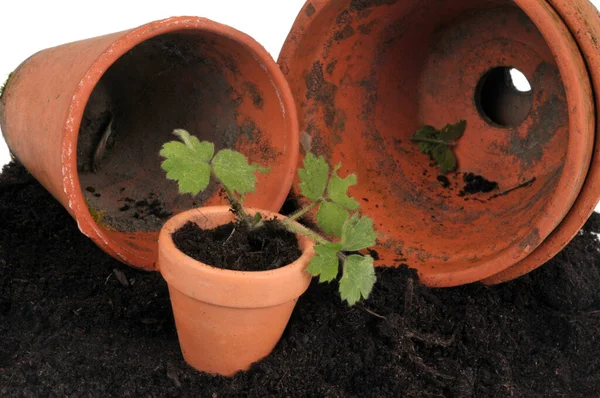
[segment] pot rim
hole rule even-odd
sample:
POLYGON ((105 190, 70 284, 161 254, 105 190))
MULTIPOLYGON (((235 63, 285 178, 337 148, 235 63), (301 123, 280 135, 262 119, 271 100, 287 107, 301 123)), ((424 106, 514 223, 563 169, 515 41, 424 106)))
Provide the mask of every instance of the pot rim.
MULTIPOLYGON (((158 269, 167 283, 180 292, 197 300, 217 305, 238 308, 261 308, 275 306, 296 299, 307 289, 312 277, 306 270, 310 260, 315 255, 313 242, 304 236, 297 234, 298 245, 302 252, 301 256, 292 263, 274 270, 262 271, 239 271, 217 268, 194 259, 185 254, 176 247, 171 235, 189 221, 195 222, 215 216, 227 215, 228 220, 233 221, 234 217, 229 206, 210 206, 187 210, 178 214, 168 220, 161 230, 158 243, 159 249, 158 269)), ((259 211, 266 217, 286 218, 283 215, 273 212, 251 208, 245 208, 252 215, 259 211)))
POLYGON ((86 206, 77 170, 76 156, 78 135, 85 108, 94 89, 107 70, 123 55, 139 44, 157 36, 168 33, 188 31, 208 32, 220 35, 235 41, 250 52, 256 61, 268 74, 279 98, 283 115, 288 126, 289 139, 287 143, 289 150, 286 160, 288 166, 285 180, 280 183, 282 189, 277 196, 269 198, 270 203, 265 203, 265 207, 279 209, 285 200, 292 185, 299 154, 299 136, 297 115, 293 97, 286 79, 274 60, 264 47, 248 35, 229 26, 202 17, 182 16, 169 18, 148 23, 124 32, 113 33, 115 39, 94 62, 80 81, 71 101, 61 137, 62 186, 81 232, 96 242, 102 249, 132 266, 149 267, 156 261, 152 253, 145 255, 141 252, 114 243, 109 233, 95 222, 86 206), (118 245, 118 251, 113 245, 118 245))
MULTIPOLYGON (((592 153, 595 118, 591 85, 586 67, 573 36, 556 12, 545 0, 512 0, 532 21, 543 36, 555 59, 564 85, 568 104, 577 104, 577 106, 569 106, 569 135, 566 158, 561 176, 543 213, 534 226, 538 231, 540 239, 532 239, 535 235, 528 235, 503 250, 476 264, 467 264, 460 271, 445 271, 443 265, 435 267, 424 272, 419 268, 420 281, 426 285, 436 287, 450 287, 479 281, 508 268, 529 255, 558 227, 575 202, 587 175, 592 153), (559 54, 570 54, 565 56, 559 54)), ((298 15, 281 51, 278 61, 287 76, 303 39, 310 30, 321 9, 334 2, 333 0, 308 0, 298 15), (314 8, 314 12, 306 13, 309 4, 314 8)))

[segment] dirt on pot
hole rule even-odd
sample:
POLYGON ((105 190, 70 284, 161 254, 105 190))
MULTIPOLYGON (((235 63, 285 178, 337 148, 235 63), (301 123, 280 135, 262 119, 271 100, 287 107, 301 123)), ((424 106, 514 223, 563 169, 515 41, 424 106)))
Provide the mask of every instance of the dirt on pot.
POLYGON ((369 300, 350 309, 340 301, 336 285, 314 283, 301 298, 280 343, 266 360, 230 379, 197 373, 186 366, 180 354, 167 288, 159 273, 143 273, 123 266, 104 253, 80 233, 74 220, 21 166, 13 162, 0 176, 0 396, 179 396, 222 397, 226 396, 431 397, 472 396, 478 397, 597 396, 600 389, 600 245, 596 236, 600 231, 600 216, 595 213, 569 246, 547 265, 516 281, 493 287, 478 284, 448 289, 429 289, 419 284, 413 271, 403 268, 378 269, 378 282, 369 300))
MULTIPOLYGON (((156 199, 164 205, 168 203, 168 214, 174 209, 191 208, 192 198, 175 198, 177 188, 167 181, 157 180, 154 176, 162 172, 157 156, 160 146, 172 133, 174 119, 180 128, 192 124, 203 137, 217 137, 216 142, 220 149, 235 147, 236 137, 243 133, 237 124, 238 108, 246 95, 258 106, 265 103, 258 89, 249 82, 243 85, 244 92, 235 93, 235 89, 228 80, 228 63, 221 59, 211 46, 200 39, 185 39, 177 35, 166 35, 151 39, 139 45, 112 65, 96 86, 87 104, 78 136, 77 155, 78 171, 83 186, 93 186, 102 196, 84 194, 93 208, 105 212, 104 224, 110 228, 125 232, 160 230, 165 221, 165 217, 136 217, 136 212, 123 212, 117 201, 121 196, 121 189, 127 187, 127 195, 146 199, 153 190, 159 193, 156 199), (157 98, 176 104, 166 115, 157 98), (189 85, 187 79, 176 79, 182 76, 194 76, 195 84, 189 85), (202 123, 195 120, 198 114, 202 114, 202 123), (163 84, 167 80, 180 83, 163 84)), ((214 194, 213 186, 196 199, 202 203, 214 194)), ((229 69, 238 69, 234 63, 229 69)))
POLYGON ((465 182, 465 186, 459 194, 459 195, 464 196, 464 194, 468 194, 473 195, 479 193, 488 193, 493 191, 498 188, 498 183, 487 180, 485 177, 471 173, 463 173, 463 181, 465 182))
POLYGON ((262 227, 252 230, 247 223, 239 221, 208 230, 201 229, 197 224, 190 221, 172 235, 173 241, 176 247, 185 254, 203 263, 217 268, 241 271, 263 271, 276 269, 294 262, 302 255, 295 235, 284 228, 276 221, 267 219, 262 227))
MULTIPOLYGON (((441 175, 439 175, 437 178, 437 182, 438 180, 441 184, 443 188, 449 188, 451 185, 451 183, 447 176, 441 175)), ((425 176, 425 173, 424 174, 425 176)))
POLYGON ((82 119, 77 142, 77 165, 82 188, 92 186, 99 195, 83 192, 91 207, 105 213, 103 227, 124 232, 159 231, 170 214, 195 206, 194 201, 201 204, 215 197, 216 188, 214 184, 195 198, 178 196, 175 184, 164 179, 156 179, 156 175, 163 174, 158 156, 161 145, 170 137, 174 128, 189 128, 202 138, 215 142, 218 149, 233 148, 248 142, 254 143, 262 163, 271 164, 282 156, 281 150, 264 131, 263 114, 272 107, 272 94, 259 87, 260 79, 247 80, 237 59, 224 48, 225 44, 196 35, 168 34, 152 38, 136 46, 109 68, 95 87, 87 104, 82 119), (123 188, 127 189, 126 196, 147 200, 151 194, 158 203, 159 211, 140 212, 135 209, 127 212, 119 202, 123 188))

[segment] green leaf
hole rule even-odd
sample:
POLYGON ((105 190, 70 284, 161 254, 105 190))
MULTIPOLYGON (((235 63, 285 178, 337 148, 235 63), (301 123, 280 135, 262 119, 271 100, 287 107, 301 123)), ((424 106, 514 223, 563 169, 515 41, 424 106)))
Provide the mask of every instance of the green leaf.
POLYGON ((257 172, 263 172, 267 169, 261 166, 250 164, 248 160, 244 155, 232 150, 225 149, 218 152, 213 159, 212 163, 214 172, 217 177, 225 187, 242 195, 250 192, 254 192, 257 181, 255 174, 257 172))
POLYGON ((179 189, 180 193, 188 193, 196 195, 207 187, 210 181, 211 168, 201 156, 193 149, 180 142, 173 141, 164 144, 160 152, 161 156, 167 158, 163 162, 161 166, 167 173, 167 178, 178 182, 179 189))
POLYGON ((434 127, 429 125, 425 125, 418 129, 415 133, 414 137, 417 138, 437 139, 439 134, 438 130, 434 127))
MULTIPOLYGON (((420 129, 415 132, 414 138, 435 139, 439 139, 439 131, 431 126, 427 125, 420 128, 420 129)), ((436 144, 428 142, 419 142, 418 145, 420 152, 427 154, 431 154, 436 144)))
POLYGON ((334 202, 347 209, 352 210, 357 210, 361 205, 353 198, 348 196, 348 188, 351 186, 356 185, 357 181, 356 175, 352 174, 343 179, 338 176, 337 171, 341 168, 341 164, 338 164, 333 171, 327 190, 329 198, 334 202))
POLYGON ((329 176, 329 166, 321 155, 317 158, 313 153, 308 153, 304 159, 304 168, 298 170, 300 181, 300 188, 303 196, 313 201, 316 201, 324 195, 329 176))
POLYGON ((455 156, 450 147, 439 144, 434 150, 432 154, 433 158, 439 165, 442 173, 445 174, 455 170, 457 165, 457 161, 455 156))
POLYGON ((186 130, 181 129, 177 129, 172 133, 180 137, 184 144, 189 148, 197 152, 199 157, 203 160, 207 162, 211 160, 214 155, 214 144, 206 141, 200 142, 198 138, 189 134, 186 130))
POLYGON ((316 216, 317 222, 319 226, 326 234, 338 237, 342 237, 342 229, 349 217, 349 212, 339 205, 331 202, 322 202, 316 216))
POLYGON ((14 73, 15 72, 10 72, 12 73, 9 73, 7 78, 2 85, 1 87, 0 85, 0 98, 1 98, 9 82, 9 81, 12 77, 14 73))
POLYGON ((357 214, 354 214, 351 218, 347 220, 342 229, 342 243, 344 251, 356 251, 364 249, 374 245, 377 237, 373 229, 373 220, 367 216, 361 217, 357 214))
POLYGON ((461 120, 461 121, 455 124, 449 124, 444 127, 441 131, 439 136, 441 140, 448 141, 456 140, 462 137, 466 129, 467 122, 465 120, 461 120))
POLYGON ((419 142, 418 145, 420 152, 426 154, 431 154, 436 145, 436 144, 431 143, 427 142, 419 142))
POLYGON ((342 299, 347 301, 350 307, 363 298, 367 299, 371 292, 376 281, 375 271, 373 265, 374 261, 371 256, 350 255, 345 261, 343 267, 343 275, 340 281, 339 288, 342 299))
POLYGON ((260 223, 262 221, 263 217, 261 213, 260 212, 256 212, 253 218, 253 224, 256 225, 260 223))
POLYGON ((339 261, 337 256, 343 246, 338 243, 330 243, 328 244, 321 244, 314 247, 316 254, 312 259, 307 270, 312 276, 320 276, 320 282, 330 282, 336 278, 339 270, 339 261))

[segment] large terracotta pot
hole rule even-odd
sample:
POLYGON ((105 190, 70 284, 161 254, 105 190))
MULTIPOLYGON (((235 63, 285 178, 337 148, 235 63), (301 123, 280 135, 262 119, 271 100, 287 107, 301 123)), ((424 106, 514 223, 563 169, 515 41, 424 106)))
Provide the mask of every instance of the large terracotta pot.
MULTIPOLYGON (((547 239, 531 254, 523 260, 502 272, 484 280, 485 283, 492 284, 504 282, 521 276, 535 269, 549 260, 568 244, 581 228, 594 210, 600 198, 600 126, 596 119, 596 137, 592 162, 584 185, 575 203, 563 221, 547 239)), ((587 0, 548 0, 549 4, 554 8, 567 25, 577 42, 587 64, 594 90, 596 107, 596 115, 600 115, 600 48, 598 44, 600 37, 600 16, 597 9, 587 0)))
MULTIPOLYGON (((177 215, 167 222, 161 232, 159 242, 159 269, 168 286, 181 349, 186 362, 197 370, 229 376, 240 370, 246 370, 253 363, 268 355, 280 339, 298 299, 308 288, 312 277, 305 271, 310 260, 314 255, 313 242, 302 236, 298 236, 299 247, 304 254, 293 263, 273 271, 245 272, 219 269, 192 259, 177 249, 171 235, 189 221, 196 222, 202 229, 211 229, 235 220, 228 206, 217 206, 191 210, 177 215)), ((261 210, 262 214, 268 218, 283 216, 261 210)), ((249 209, 249 214, 254 214, 255 210, 249 209)))
POLYGON ((579 194, 588 171, 594 140, 595 119, 591 87, 584 62, 571 34, 554 10, 544 0, 458 0, 454 1, 414 0, 316 0, 307 2, 296 21, 278 60, 295 97, 305 144, 334 163, 341 161, 348 171, 357 170, 359 185, 350 193, 363 199, 363 211, 376 220, 379 236, 378 265, 406 264, 417 269, 424 283, 431 286, 453 286, 485 279, 523 260, 546 239, 568 213, 579 194), (438 127, 466 119, 467 129, 455 148, 459 172, 448 175, 452 187, 444 188, 437 179, 439 171, 410 139, 419 126, 428 124, 438 127), (471 172, 498 183, 498 191, 462 196, 463 174, 471 172), (507 77, 511 67, 520 70, 532 84, 531 92, 519 92, 507 77))
POLYGON ((298 158, 298 136, 297 117, 291 93, 283 75, 266 50, 250 37, 232 28, 199 17, 178 17, 150 23, 134 29, 64 45, 39 52, 20 65, 9 81, 0 103, 0 120, 2 131, 10 149, 27 168, 67 209, 78 222, 80 230, 108 253, 129 265, 153 270, 156 261, 158 232, 170 214, 201 205, 222 202, 214 185, 198 198, 179 196, 175 183, 168 181, 160 167, 159 150, 163 143, 174 138, 171 134, 175 128, 183 128, 202 138, 215 142, 218 148, 234 147, 250 155, 251 160, 272 168, 268 175, 260 176, 257 192, 247 198, 247 205, 278 211, 289 192, 298 158))

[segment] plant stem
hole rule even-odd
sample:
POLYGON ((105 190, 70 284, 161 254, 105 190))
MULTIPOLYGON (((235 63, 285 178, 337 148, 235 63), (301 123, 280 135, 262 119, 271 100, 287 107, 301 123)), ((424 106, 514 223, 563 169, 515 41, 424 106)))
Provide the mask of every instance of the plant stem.
POLYGON ((308 213, 313 209, 319 204, 323 202, 324 200, 323 198, 319 198, 308 206, 305 206, 307 207, 301 209, 288 217, 289 220, 296 221, 298 220, 308 213))
POLYGON ((229 189, 226 185, 221 183, 225 190, 235 214, 242 218, 248 225, 253 226, 253 219, 245 210, 238 195, 233 191, 229 189))
POLYGON ((281 221, 282 225, 286 228, 291 232, 298 233, 303 235, 311 239, 320 244, 327 244, 332 243, 319 234, 315 232, 300 224, 299 224, 288 218, 285 219, 281 221))
POLYGON ((435 144, 440 144, 448 146, 454 146, 457 144, 451 141, 447 141, 435 139, 422 138, 418 137, 413 137, 412 136, 411 141, 420 142, 425 142, 435 144))

